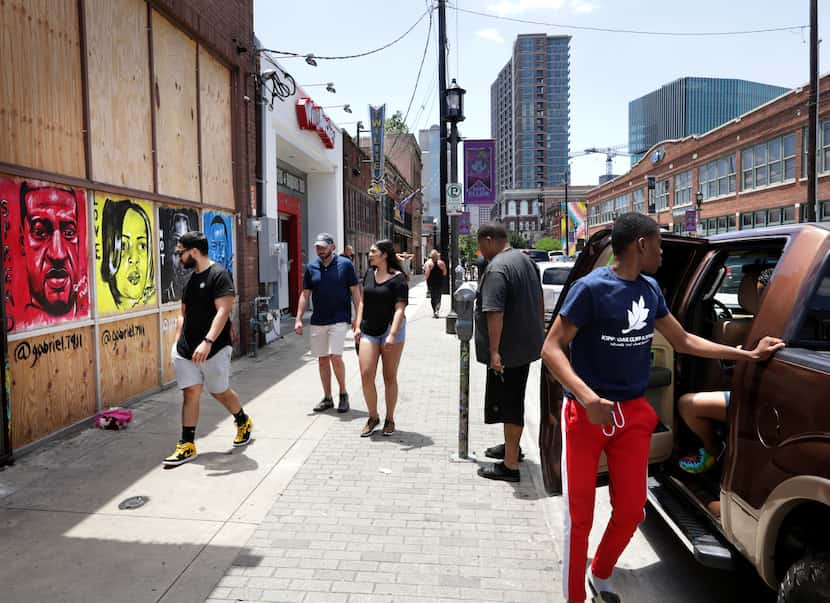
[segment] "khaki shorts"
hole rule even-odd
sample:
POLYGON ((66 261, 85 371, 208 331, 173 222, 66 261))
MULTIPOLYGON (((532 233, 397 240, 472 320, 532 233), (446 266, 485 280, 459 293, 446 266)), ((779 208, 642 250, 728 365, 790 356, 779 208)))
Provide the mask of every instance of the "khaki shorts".
POLYGON ((344 344, 347 331, 350 327, 349 323, 336 323, 329 325, 310 325, 310 349, 313 356, 320 357, 334 355, 343 355, 344 344))
POLYGON ((214 355, 201 364, 197 364, 180 356, 174 343, 171 355, 176 374, 178 388, 183 389, 197 385, 203 385, 210 394, 221 394, 229 389, 230 369, 231 364, 232 346, 225 346, 214 355))

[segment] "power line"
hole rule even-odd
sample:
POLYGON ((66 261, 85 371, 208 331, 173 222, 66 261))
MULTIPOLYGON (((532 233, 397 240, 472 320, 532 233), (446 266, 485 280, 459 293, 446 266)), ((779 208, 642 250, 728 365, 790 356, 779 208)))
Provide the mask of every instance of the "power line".
POLYGON ((544 26, 565 29, 611 33, 671 37, 711 37, 745 35, 798 30, 803 30, 809 26, 800 25, 785 27, 766 28, 749 30, 697 32, 657 31, 620 29, 574 25, 568 24, 547 22, 502 16, 484 12, 461 8, 448 2, 446 6, 458 12, 471 14, 494 19, 519 23, 544 26))
MULTIPOLYGON (((429 48, 431 39, 431 34, 433 21, 432 14, 432 10, 429 10, 429 26, 424 49, 418 71, 414 88, 411 96, 403 119, 403 123, 406 124, 415 97, 418 89, 422 73, 422 71, 429 48)), ((397 136, 394 141, 392 146, 389 152, 391 153, 401 136, 397 136)))
POLYGON ((321 56, 314 54, 285 51, 270 49, 262 49, 261 52, 271 53, 291 57, 304 57, 313 56, 314 59, 327 60, 342 60, 360 58, 380 52, 394 45, 403 39, 416 28, 419 23, 428 15, 431 17, 432 8, 430 7, 422 14, 414 24, 396 39, 378 48, 360 53, 356 54, 339 56, 321 56))

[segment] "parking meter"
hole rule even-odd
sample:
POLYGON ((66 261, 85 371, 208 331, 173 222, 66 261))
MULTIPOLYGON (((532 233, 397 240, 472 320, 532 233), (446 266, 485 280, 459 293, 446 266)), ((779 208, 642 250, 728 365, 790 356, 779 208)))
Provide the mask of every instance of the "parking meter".
POLYGON ((456 286, 460 286, 460 284, 464 282, 464 278, 465 272, 464 268, 459 264, 454 268, 455 282, 456 286))
POLYGON ((473 332, 473 315, 477 286, 475 282, 465 282, 455 290, 454 296, 457 317, 456 324, 456 334, 461 341, 468 342, 471 340, 473 332))

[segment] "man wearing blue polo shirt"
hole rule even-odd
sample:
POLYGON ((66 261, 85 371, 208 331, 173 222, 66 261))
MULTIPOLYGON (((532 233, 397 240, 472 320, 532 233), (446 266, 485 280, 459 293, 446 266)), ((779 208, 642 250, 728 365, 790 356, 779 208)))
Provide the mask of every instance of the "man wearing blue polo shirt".
POLYGON ((303 278, 303 291, 299 301, 294 331, 298 335, 303 335, 303 317, 311 297, 313 308, 310 324, 310 346, 312 354, 318 357, 318 366, 324 394, 323 399, 312 409, 317 413, 334 407, 331 388, 331 374, 333 369, 339 388, 339 402, 337 411, 343 413, 349 411, 349 400, 345 382, 345 368, 342 357, 346 333, 350 325, 353 331, 356 326, 352 318, 352 303, 357 309, 360 299, 360 291, 354 265, 349 259, 335 254, 335 242, 329 233, 321 233, 316 236, 315 246, 318 257, 306 266, 303 278))

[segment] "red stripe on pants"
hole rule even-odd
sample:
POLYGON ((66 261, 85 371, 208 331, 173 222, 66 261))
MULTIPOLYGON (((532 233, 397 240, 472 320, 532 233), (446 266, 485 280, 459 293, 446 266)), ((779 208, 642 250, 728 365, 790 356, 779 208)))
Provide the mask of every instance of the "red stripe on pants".
POLYGON ((589 538, 593 519, 598 463, 602 451, 606 453, 610 483, 609 487, 612 515, 592 563, 592 571, 599 578, 609 578, 618 559, 629 542, 637 526, 644 518, 648 456, 651 435, 658 422, 656 413, 643 396, 614 405, 616 424, 612 427, 592 424, 588 419, 585 409, 580 403, 566 398, 563 403, 562 418, 563 449, 566 454, 562 464, 563 492, 565 499, 565 524, 563 582, 566 600, 580 602, 586 599, 585 575, 589 538))

